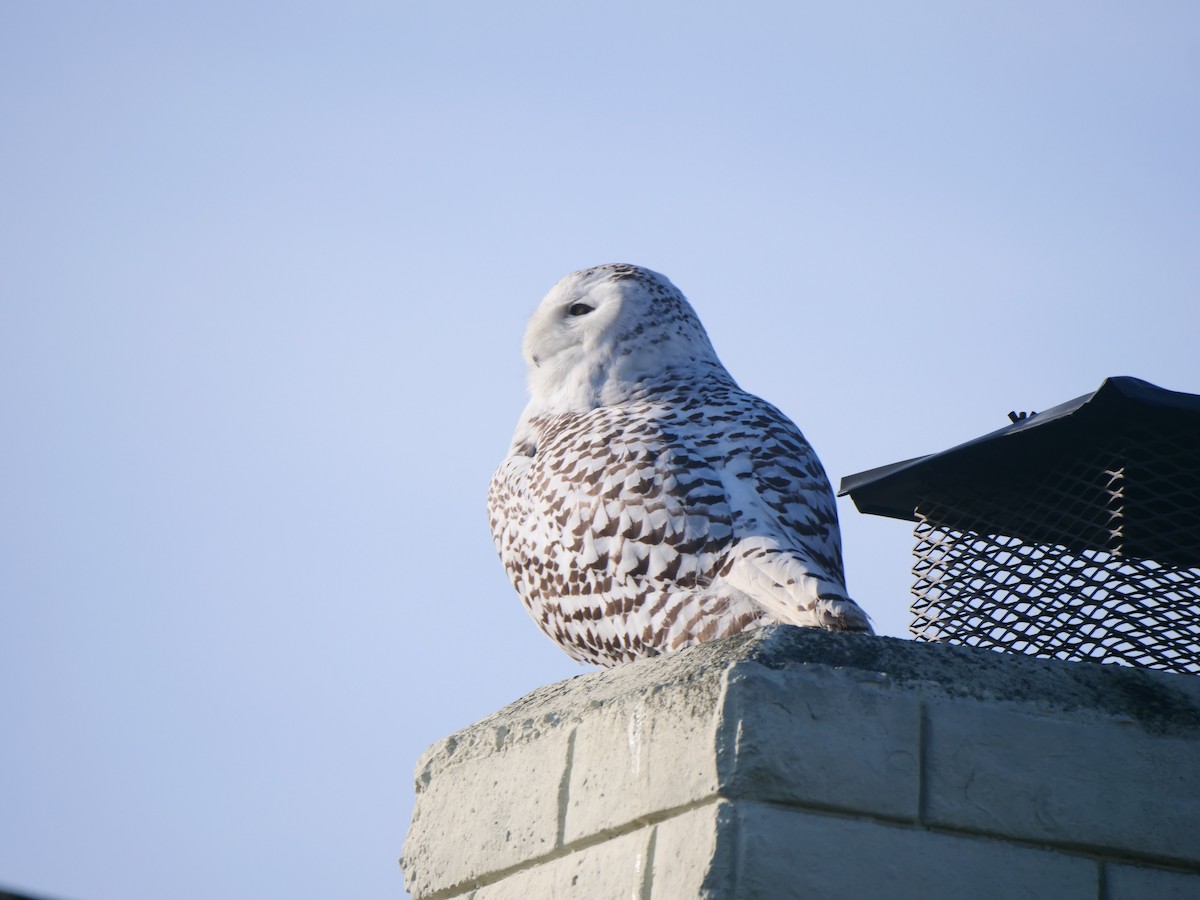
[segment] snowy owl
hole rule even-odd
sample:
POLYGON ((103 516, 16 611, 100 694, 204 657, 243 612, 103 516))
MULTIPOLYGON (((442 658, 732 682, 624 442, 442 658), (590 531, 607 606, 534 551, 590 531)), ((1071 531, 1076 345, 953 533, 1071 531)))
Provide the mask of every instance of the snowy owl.
POLYGON ((799 429, 772 405, 740 389, 719 360, 692 306, 666 277, 637 266, 618 263, 575 272, 553 286, 529 321, 523 344, 530 400, 520 419, 507 457, 492 478, 488 501, 491 530, 507 574, 537 624, 575 660, 606 666, 672 651, 774 622, 871 633, 868 617, 846 592, 835 500, 822 465, 799 429))

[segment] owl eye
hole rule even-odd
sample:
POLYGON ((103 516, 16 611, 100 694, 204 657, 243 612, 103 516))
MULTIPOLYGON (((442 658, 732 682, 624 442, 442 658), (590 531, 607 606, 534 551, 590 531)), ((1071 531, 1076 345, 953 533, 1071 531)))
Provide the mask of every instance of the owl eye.
POLYGON ((568 311, 569 315, 575 317, 585 315, 593 311, 594 307, 581 303, 576 303, 571 306, 568 311))

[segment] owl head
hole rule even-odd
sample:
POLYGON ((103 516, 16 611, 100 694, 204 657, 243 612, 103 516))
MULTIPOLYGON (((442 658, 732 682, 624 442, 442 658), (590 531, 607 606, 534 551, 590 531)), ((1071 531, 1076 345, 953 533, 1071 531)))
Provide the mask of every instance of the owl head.
POLYGON ((612 264, 582 270, 566 276, 553 287, 530 318, 523 343, 532 406, 540 413, 578 412, 623 401, 665 375, 692 366, 710 369, 721 366, 704 328, 685 297, 666 277, 645 268, 627 264, 612 264))

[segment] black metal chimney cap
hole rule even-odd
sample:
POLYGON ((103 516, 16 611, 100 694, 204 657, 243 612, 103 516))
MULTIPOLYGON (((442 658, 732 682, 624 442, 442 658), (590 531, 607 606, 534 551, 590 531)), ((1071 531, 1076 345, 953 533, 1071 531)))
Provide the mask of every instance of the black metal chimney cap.
POLYGON ((1113 433, 1130 429, 1141 434, 1161 433, 1164 438, 1194 443, 1197 450, 1194 476, 1200 477, 1200 396, 1171 391, 1133 377, 1121 376, 1107 378, 1096 391, 1017 421, 994 432, 943 451, 846 476, 840 482, 839 496, 849 495, 861 513, 917 521, 916 505, 932 492, 946 493, 957 483, 969 482, 974 488, 986 490, 992 473, 1005 472, 1005 488, 1012 489, 1012 472, 1028 471, 1031 483, 1049 465, 1076 451, 1082 456, 1113 433))

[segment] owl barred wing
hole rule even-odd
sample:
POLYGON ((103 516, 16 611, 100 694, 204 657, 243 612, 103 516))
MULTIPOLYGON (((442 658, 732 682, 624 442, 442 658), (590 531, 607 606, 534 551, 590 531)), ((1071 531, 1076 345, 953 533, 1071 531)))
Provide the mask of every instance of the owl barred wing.
POLYGON ((777 620, 793 624, 856 631, 871 630, 864 613, 847 598, 835 499, 826 475, 814 451, 797 427, 773 405, 735 388, 726 394, 708 398, 712 418, 721 426, 712 451, 734 514, 736 539, 719 573, 722 583, 753 598, 777 620))
POLYGON ((724 455, 724 466, 734 468, 737 480, 727 485, 742 520, 740 532, 745 535, 768 533, 812 558, 812 562, 831 578, 844 581, 836 502, 825 471, 811 446, 797 427, 775 407, 756 396, 735 389, 730 399, 716 405, 733 407, 736 420, 728 426, 719 446, 724 455))

